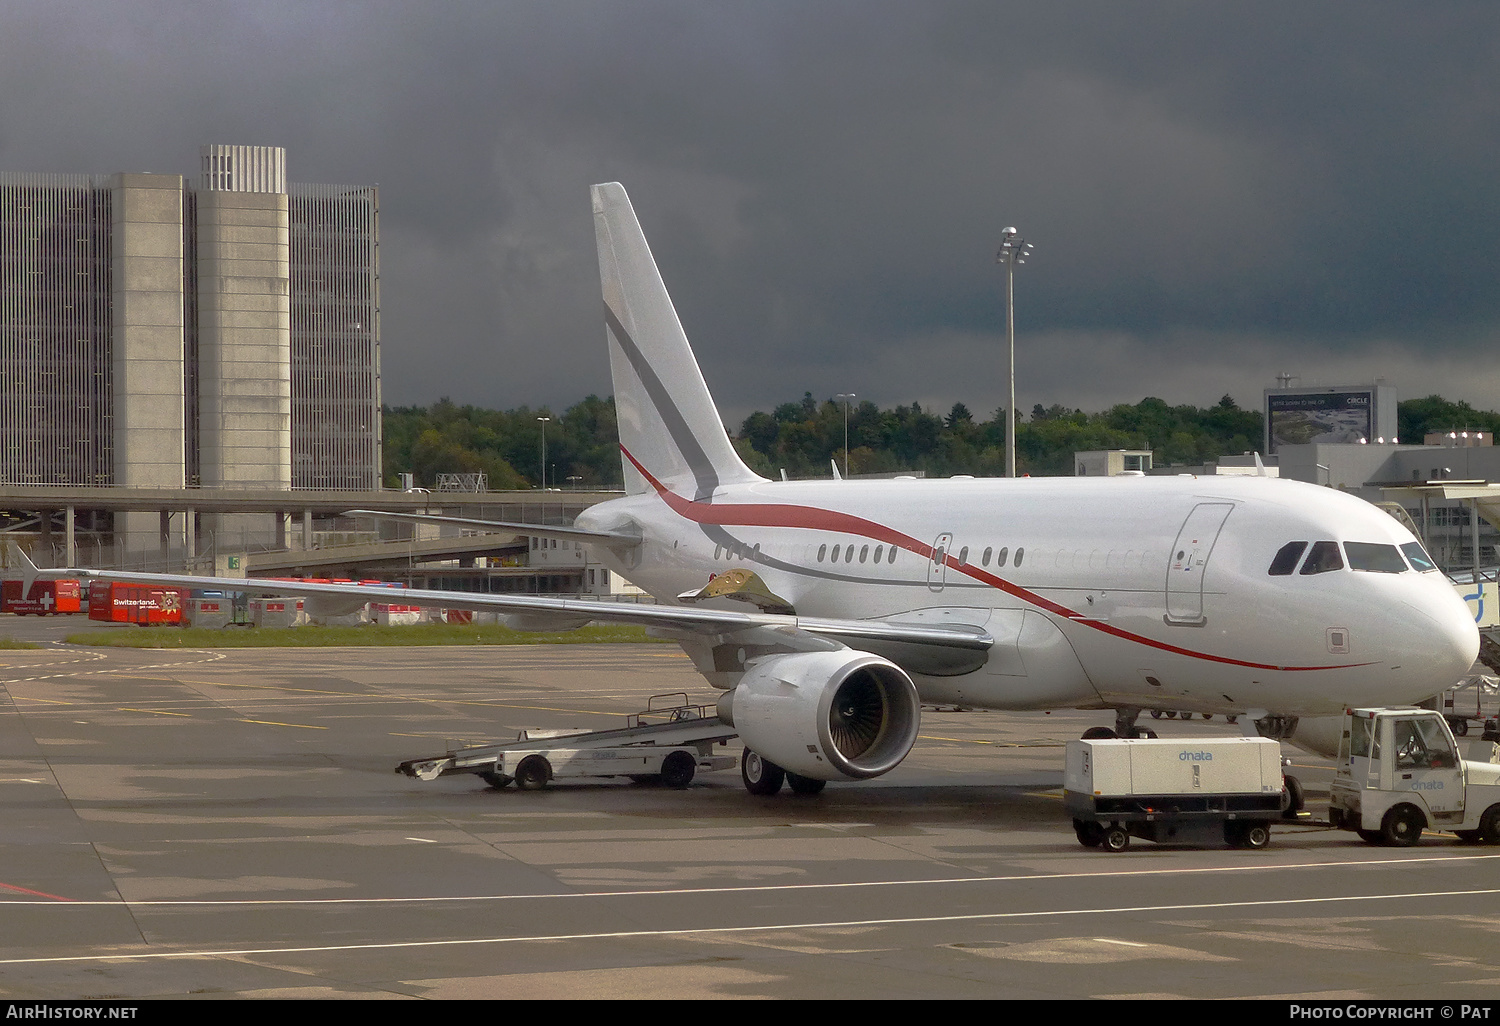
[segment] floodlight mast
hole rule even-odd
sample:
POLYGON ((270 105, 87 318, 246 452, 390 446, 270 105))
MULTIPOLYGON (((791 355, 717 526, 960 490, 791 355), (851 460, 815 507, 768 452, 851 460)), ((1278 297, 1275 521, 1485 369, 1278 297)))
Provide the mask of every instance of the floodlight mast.
POLYGON ((836 401, 842 402, 844 409, 844 477, 849 478, 849 454, 848 433, 849 403, 858 396, 854 393, 840 393, 834 397, 836 401))
POLYGON ((1013 287, 1015 266, 1024 264, 1034 247, 1022 239, 1015 227, 1006 227, 1002 233, 1002 240, 995 262, 1005 267, 1006 317, 1006 330, 1008 357, 1007 379, 1008 383, 1007 422, 1005 431, 1006 447, 1006 478, 1016 477, 1016 458, 1015 435, 1017 426, 1015 384, 1015 359, 1013 287))

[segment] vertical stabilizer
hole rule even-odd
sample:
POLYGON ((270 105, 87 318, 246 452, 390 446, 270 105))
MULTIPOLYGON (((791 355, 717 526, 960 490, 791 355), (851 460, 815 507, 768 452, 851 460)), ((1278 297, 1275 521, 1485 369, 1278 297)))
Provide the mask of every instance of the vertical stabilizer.
POLYGON ((624 188, 616 182, 591 187, 608 341, 626 489, 632 495, 650 490, 632 460, 677 493, 705 500, 719 487, 762 480, 743 463, 732 446, 682 328, 624 188))

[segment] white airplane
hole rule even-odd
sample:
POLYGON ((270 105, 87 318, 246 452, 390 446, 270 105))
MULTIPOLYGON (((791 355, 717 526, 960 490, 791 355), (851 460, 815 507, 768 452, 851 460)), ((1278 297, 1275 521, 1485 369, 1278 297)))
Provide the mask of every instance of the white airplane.
MULTIPOLYGON (((1269 736, 1289 737, 1299 718, 1335 717, 1347 706, 1406 704, 1440 693, 1469 670, 1479 647, 1474 619, 1414 536, 1379 508, 1335 490, 1267 477, 1130 477, 777 482, 760 478, 741 461, 729 440, 622 185, 604 183, 592 191, 626 495, 585 510, 571 529, 500 523, 522 534, 587 540, 606 565, 655 596, 676 596, 676 604, 611 606, 563 599, 432 591, 404 592, 403 603, 497 611, 516 627, 551 630, 596 621, 642 624, 677 641, 721 696, 719 710, 747 746, 742 775, 751 791, 772 794, 789 774, 797 790, 816 790, 823 781, 873 778, 899 765, 916 740, 922 704, 1005 710, 1113 709, 1119 733, 1130 734, 1142 709, 1247 715, 1269 736)), ((357 585, 302 584, 68 569, 43 574, 306 596, 312 607, 390 599, 390 590, 357 585)))

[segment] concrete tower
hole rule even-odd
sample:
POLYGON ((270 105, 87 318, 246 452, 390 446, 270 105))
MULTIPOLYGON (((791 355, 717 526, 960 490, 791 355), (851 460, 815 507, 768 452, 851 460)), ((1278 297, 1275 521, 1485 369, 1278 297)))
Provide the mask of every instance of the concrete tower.
POLYGON ((203 146, 202 171, 196 209, 199 431, 202 485, 210 487, 291 489, 291 360, 289 202, 285 178, 285 150, 279 147, 203 146))

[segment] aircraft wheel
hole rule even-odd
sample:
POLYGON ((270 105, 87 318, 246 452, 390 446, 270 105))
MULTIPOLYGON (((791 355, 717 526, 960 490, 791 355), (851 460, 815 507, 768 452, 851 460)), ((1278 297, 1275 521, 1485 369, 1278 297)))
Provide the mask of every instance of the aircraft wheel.
POLYGON ((797 794, 804 795, 815 795, 821 793, 826 786, 827 781, 819 779, 806 777, 794 773, 786 772, 786 781, 792 791, 797 794))
POLYGON ((1211 720, 1214 714, 1207 712, 1200 714, 1204 720, 1211 720))
POLYGON ((1150 716, 1154 719, 1161 719, 1163 714, 1162 710, 1156 709, 1150 710, 1150 716))
POLYGON ((513 778, 507 775, 494 771, 486 771, 479 774, 480 778, 488 784, 491 788, 500 789, 506 787, 512 782, 513 778))
POLYGON ((1480 840, 1489 845, 1495 845, 1500 844, 1500 803, 1486 810, 1481 820, 1478 832, 1480 840))
POLYGON ((1403 847, 1415 845, 1419 841, 1425 825, 1425 818, 1419 809, 1409 804, 1402 804, 1394 807, 1388 811, 1383 819, 1380 833, 1383 841, 1388 845, 1395 847, 1403 847))
POLYGON ((1169 710, 1164 713, 1165 717, 1169 719, 1176 719, 1178 714, 1175 710, 1169 710))
POLYGON ((1238 715, 1226 715, 1226 722, 1232 724, 1236 724, 1238 721, 1238 715))
POLYGON ((552 770, 550 764, 544 756, 533 755, 527 757, 518 765, 515 778, 518 788, 525 790, 538 790, 544 788, 552 777, 552 770))
POLYGON ((1269 842, 1271 833, 1269 823, 1265 821, 1252 821, 1244 823, 1241 835, 1241 846, 1250 849, 1260 849, 1266 847, 1269 842))
POLYGON ((774 795, 778 793, 785 779, 785 771, 780 767, 747 748, 743 753, 741 761, 742 781, 746 789, 752 794, 764 796, 774 795))
POLYGON ((1285 788, 1287 796, 1286 805, 1282 813, 1282 819, 1295 819, 1305 806, 1305 797, 1303 787, 1297 777, 1288 775, 1284 777, 1285 788))
POLYGON ((1117 736, 1113 729, 1106 727, 1092 727, 1085 730, 1081 737, 1084 740, 1113 739, 1117 736))
POLYGON ((663 760, 660 778, 665 786, 679 789, 687 787, 694 777, 696 769, 696 760, 688 752, 678 751, 670 754, 663 760))
POLYGON ((1103 850, 1114 853, 1123 852, 1129 847, 1130 836, 1126 828, 1118 824, 1113 824, 1107 828, 1103 828, 1101 839, 1101 846, 1103 850))
POLYGON ((1466 737, 1469 731, 1469 724, 1467 718, 1457 717, 1449 720, 1450 726, 1456 737, 1466 737))
POLYGON ((1104 829, 1100 824, 1094 821, 1075 819, 1074 823, 1075 833, 1080 844, 1086 847, 1099 847, 1104 840, 1104 829))

